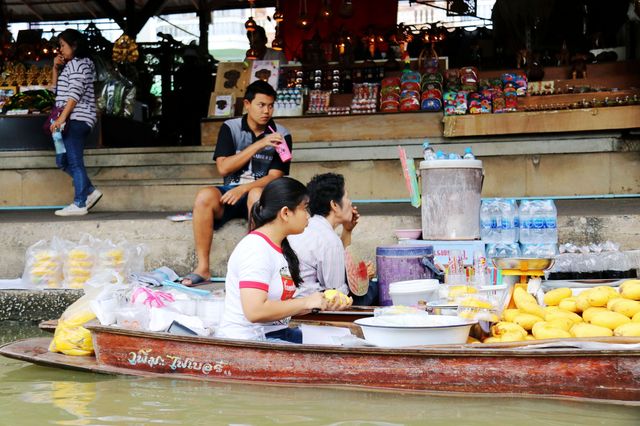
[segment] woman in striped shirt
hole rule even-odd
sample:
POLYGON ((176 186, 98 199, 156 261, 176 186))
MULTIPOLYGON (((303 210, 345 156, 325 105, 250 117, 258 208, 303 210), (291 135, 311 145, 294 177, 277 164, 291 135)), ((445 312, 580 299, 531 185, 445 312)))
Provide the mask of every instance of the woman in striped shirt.
POLYGON ((83 153, 85 142, 97 120, 94 90, 94 84, 95 66, 89 57, 89 50, 84 36, 78 30, 68 29, 59 34, 59 53, 54 59, 53 73, 52 80, 56 88, 56 106, 64 108, 58 119, 51 124, 51 132, 64 129, 63 134, 63 140, 66 152, 56 155, 56 163, 59 168, 71 176, 75 191, 73 203, 66 207, 54 213, 59 216, 71 216, 84 215, 102 198, 102 193, 93 186, 87 174, 83 159, 83 153))

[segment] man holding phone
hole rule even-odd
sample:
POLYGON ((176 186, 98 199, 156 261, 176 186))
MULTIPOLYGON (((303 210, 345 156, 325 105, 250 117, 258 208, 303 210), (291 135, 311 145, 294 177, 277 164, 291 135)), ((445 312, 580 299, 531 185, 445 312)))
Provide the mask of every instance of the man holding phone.
MULTIPOLYGON (((251 207, 259 198, 263 188, 270 182, 289 173, 290 161, 283 161, 276 150, 279 144, 285 143, 290 153, 292 149, 292 138, 287 129, 272 120, 276 92, 268 83, 259 80, 252 83, 247 87, 243 103, 247 112, 243 117, 235 118, 225 121, 220 130, 213 158, 218 171, 224 177, 224 186, 209 186, 199 190, 194 203, 193 212, 193 227, 197 265, 193 272, 182 278, 181 282, 185 285, 195 285, 207 280, 211 277, 209 260, 214 229, 218 229, 225 223, 234 218, 247 218, 251 207)), ((278 151, 285 151, 281 146, 278 151)))

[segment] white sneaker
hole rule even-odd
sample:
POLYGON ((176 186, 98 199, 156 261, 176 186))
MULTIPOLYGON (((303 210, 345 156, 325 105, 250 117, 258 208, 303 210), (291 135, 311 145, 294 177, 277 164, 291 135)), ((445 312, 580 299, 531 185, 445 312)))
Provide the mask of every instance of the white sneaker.
POLYGON ((103 194, 102 192, 97 189, 95 189, 92 193, 87 196, 86 202, 86 206, 87 210, 89 210, 96 205, 98 201, 102 198, 103 194))
POLYGON ((74 203, 73 203, 69 205, 60 210, 55 211, 55 215, 60 216, 79 216, 88 214, 88 209, 85 207, 79 207, 74 203))

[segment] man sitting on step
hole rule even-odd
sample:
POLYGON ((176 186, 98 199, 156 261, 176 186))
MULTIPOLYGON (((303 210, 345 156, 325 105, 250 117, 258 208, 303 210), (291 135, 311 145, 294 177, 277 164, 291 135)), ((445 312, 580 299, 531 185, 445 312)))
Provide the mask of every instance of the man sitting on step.
MULTIPOLYGON (((286 238, 296 253, 300 262, 300 275, 303 280, 296 293, 296 297, 305 296, 314 292, 335 289, 349 295, 349 287, 346 282, 345 251, 351 243, 352 232, 357 224, 360 217, 356 207, 352 203, 345 188, 344 178, 341 174, 327 173, 314 176, 307 185, 310 197, 309 206, 311 217, 307 226, 302 234, 291 235, 286 238), (342 225, 341 237, 334 231, 342 225)), ((362 296, 353 295, 354 305, 372 305, 377 304, 378 290, 376 283, 370 283, 368 292, 362 296)), ((367 263, 368 278, 372 277, 374 273, 372 264, 367 263)))
POLYGON ((191 286, 208 280, 211 276, 209 260, 214 229, 218 229, 229 220, 236 218, 247 218, 252 204, 258 200, 263 188, 270 182, 289 173, 290 163, 282 161, 274 148, 284 140, 292 152, 292 139, 287 129, 272 120, 276 92, 268 83, 258 80, 247 86, 243 103, 247 112, 243 117, 226 120, 220 129, 214 155, 217 170, 224 178, 224 186, 208 186, 198 191, 193 208, 193 227, 197 265, 193 272, 182 278, 182 284, 191 286))

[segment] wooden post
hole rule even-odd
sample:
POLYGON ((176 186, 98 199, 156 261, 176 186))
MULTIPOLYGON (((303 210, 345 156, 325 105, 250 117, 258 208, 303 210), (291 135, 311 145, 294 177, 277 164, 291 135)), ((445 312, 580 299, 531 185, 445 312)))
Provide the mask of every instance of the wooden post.
POLYGON ((211 7, 210 3, 206 0, 199 0, 198 5, 199 29, 199 47, 202 54, 208 54, 209 49, 208 42, 208 29, 211 22, 211 7))

